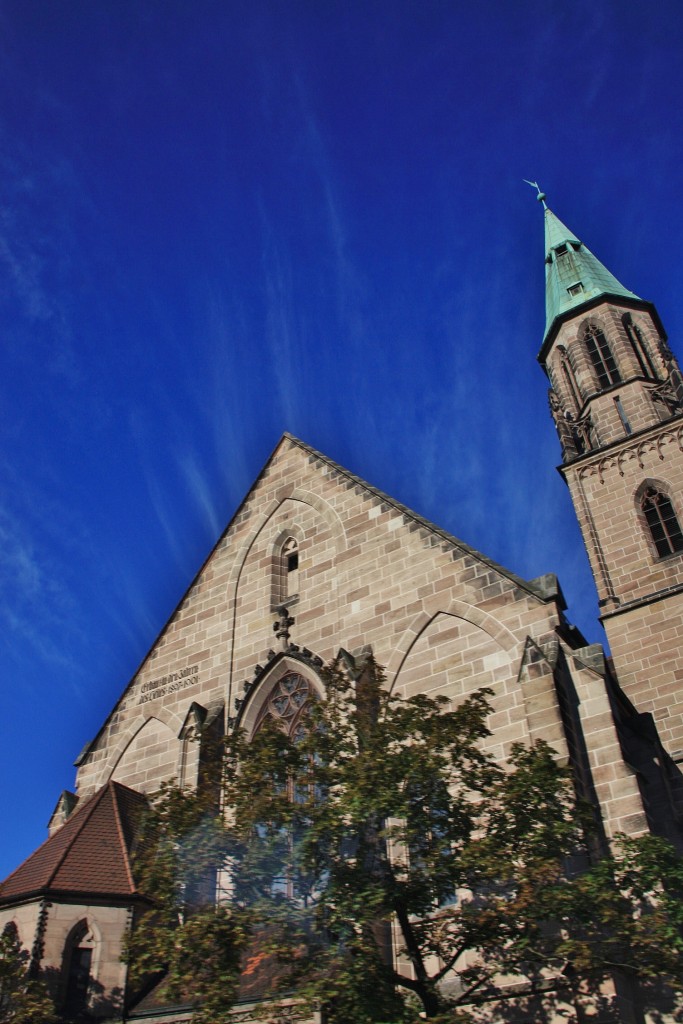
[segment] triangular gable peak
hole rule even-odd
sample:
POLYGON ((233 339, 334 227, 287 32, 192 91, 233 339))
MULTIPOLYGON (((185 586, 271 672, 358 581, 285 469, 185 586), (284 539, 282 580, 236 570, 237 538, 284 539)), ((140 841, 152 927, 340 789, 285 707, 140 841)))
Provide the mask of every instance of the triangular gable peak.
POLYGON ((482 601, 492 607, 506 601, 521 600, 535 606, 553 605, 557 618, 564 604, 554 576, 527 582, 301 441, 285 433, 96 738, 79 757, 79 792, 90 792, 112 777, 149 792, 165 777, 183 778, 182 755, 173 753, 173 743, 182 731, 190 705, 224 701, 227 717, 234 717, 242 683, 268 655, 269 648, 293 643, 328 661, 341 646, 353 649, 373 642, 379 660, 386 665, 392 652, 365 633, 381 614, 404 616, 406 605, 417 606, 425 590, 440 591, 460 580, 472 605, 482 601), (148 752, 157 750, 155 767, 148 752))
POLYGON ((283 440, 288 439, 291 444, 297 446, 308 455, 309 460, 316 462, 329 473, 343 481, 346 487, 355 488, 358 495, 364 493, 366 498, 374 503, 379 503, 402 517, 405 526, 411 531, 419 530, 421 536, 432 544, 444 544, 449 549, 471 556, 534 596, 545 599, 547 595, 532 581, 525 580, 486 556, 461 540, 344 468, 326 456, 292 435, 285 434, 283 440))
POLYGON ((70 816, 77 805, 78 800, 77 795, 65 789, 61 794, 48 823, 48 833, 50 835, 64 824, 70 816))

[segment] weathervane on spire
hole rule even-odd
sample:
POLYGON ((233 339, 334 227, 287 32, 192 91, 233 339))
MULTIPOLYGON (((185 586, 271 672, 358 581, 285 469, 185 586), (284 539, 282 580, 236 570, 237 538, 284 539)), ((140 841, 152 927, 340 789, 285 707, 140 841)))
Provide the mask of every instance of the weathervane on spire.
POLYGON ((523 181, 533 187, 537 190, 537 200, 542 203, 544 210, 548 209, 545 201, 547 197, 546 198, 546 194, 541 191, 539 186, 537 182, 528 181, 527 179, 523 179, 523 181))

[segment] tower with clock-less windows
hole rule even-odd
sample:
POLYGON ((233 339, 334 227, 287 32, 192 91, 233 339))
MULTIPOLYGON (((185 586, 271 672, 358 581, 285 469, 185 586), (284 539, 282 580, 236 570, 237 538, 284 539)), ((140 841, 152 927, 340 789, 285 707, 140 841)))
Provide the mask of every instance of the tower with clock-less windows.
POLYGON ((551 382, 550 401, 562 448, 563 460, 560 470, 569 487, 598 589, 600 607, 620 684, 640 712, 652 712, 664 744, 676 759, 683 759, 683 462, 683 380, 654 305, 625 288, 548 207, 541 192, 545 221, 546 323, 543 343, 538 357, 551 382))

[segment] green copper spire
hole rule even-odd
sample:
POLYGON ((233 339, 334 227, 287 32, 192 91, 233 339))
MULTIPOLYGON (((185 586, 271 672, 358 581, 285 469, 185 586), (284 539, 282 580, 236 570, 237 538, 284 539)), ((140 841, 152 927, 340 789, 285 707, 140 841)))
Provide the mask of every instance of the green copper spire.
POLYGON ((576 236, 555 215, 546 205, 546 197, 539 188, 537 198, 544 206, 545 230, 546 300, 546 338, 556 318, 563 315, 586 302, 601 295, 623 296, 632 299, 638 297, 623 286, 576 236))

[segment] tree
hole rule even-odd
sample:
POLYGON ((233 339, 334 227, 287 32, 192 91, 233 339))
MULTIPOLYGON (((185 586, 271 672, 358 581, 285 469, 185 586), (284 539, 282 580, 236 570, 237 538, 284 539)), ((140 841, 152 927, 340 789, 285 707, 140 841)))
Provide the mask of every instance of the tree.
POLYGON ((0 935, 0 1021, 4 1024, 49 1024, 56 1019, 54 1013, 54 1006, 43 983, 32 976, 30 969, 30 953, 22 948, 16 930, 11 926, 5 928, 0 935))
MULTIPOLYGON (((128 940, 125 955, 129 963, 129 990, 138 994, 163 979, 165 996, 174 1001, 193 1001, 201 992, 201 1003, 194 1017, 197 1022, 216 1023, 234 1002, 247 933, 242 908, 216 901, 215 872, 225 863, 231 842, 223 817, 218 813, 215 785, 204 785, 194 794, 169 784, 162 787, 147 818, 135 859, 135 867, 139 888, 153 897, 151 903, 141 911, 137 924, 128 940)), ((220 777, 221 760, 219 756, 214 763, 220 777)))
POLYGON ((290 735, 267 719, 253 738, 237 732, 228 742, 223 760, 222 811, 207 808, 206 797, 166 789, 156 807, 145 880, 157 906, 140 925, 131 951, 143 964, 177 970, 174 950, 187 950, 188 937, 205 928, 223 929, 224 941, 218 966, 202 960, 201 1000, 211 1003, 212 1022, 226 1019, 241 969, 265 958, 272 964, 273 993, 293 990, 304 1005, 323 1007, 328 1024, 416 1020, 418 1011, 430 1019, 465 1017, 472 1000, 494 997, 499 976, 514 974, 532 990, 599 983, 616 970, 640 978, 679 983, 683 972, 683 870, 672 848, 658 839, 621 840, 609 856, 588 833, 589 814, 575 800, 571 779, 546 743, 514 747, 507 766, 496 765, 483 750, 491 691, 480 690, 453 709, 446 699, 421 695, 405 700, 386 693, 382 670, 369 658, 354 680, 336 662, 324 672, 326 700, 308 702, 299 729, 290 735), (196 899, 208 875, 219 869, 223 898, 216 904, 196 899), (398 957, 391 955, 390 929, 398 939, 398 957))

